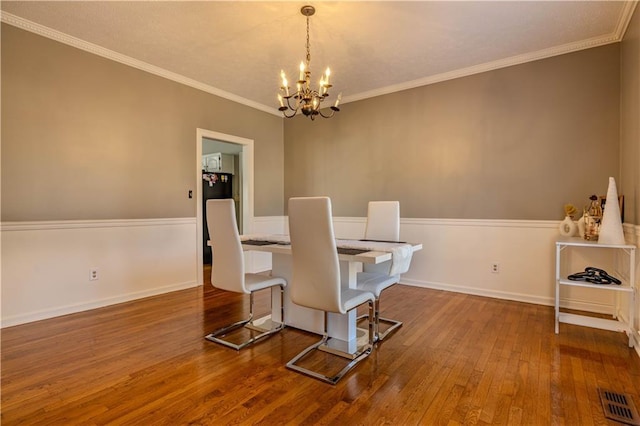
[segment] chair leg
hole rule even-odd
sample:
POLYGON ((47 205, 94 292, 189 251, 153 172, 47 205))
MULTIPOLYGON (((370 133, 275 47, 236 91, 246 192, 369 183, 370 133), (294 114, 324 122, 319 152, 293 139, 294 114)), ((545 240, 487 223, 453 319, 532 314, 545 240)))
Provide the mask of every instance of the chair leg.
MULTIPOLYGON (((375 327, 374 342, 382 341, 390 334, 394 332, 404 324, 399 321, 387 318, 380 317, 380 301, 379 297, 375 299, 375 308, 374 319, 375 327), (380 331, 380 322, 391 325, 382 333, 380 331)), ((364 314, 357 318, 358 322, 363 319, 368 315, 364 314)))
POLYGON ((379 310, 380 301, 378 297, 376 300, 376 312, 375 316, 376 324, 376 341, 382 341, 390 334, 394 332, 404 324, 400 321, 387 318, 380 317, 379 310), (390 325, 383 333, 380 333, 379 325, 381 322, 390 325))
MULTIPOLYGON (((282 323, 271 322, 270 320, 263 323, 270 324, 269 328, 264 327, 263 324, 256 324, 253 319, 254 293, 250 293, 250 310, 249 317, 246 319, 221 328, 205 336, 205 339, 234 349, 239 350, 265 337, 269 336, 278 332, 284 328, 284 311, 281 312, 282 323), (245 327, 251 330, 260 332, 260 334, 237 344, 227 340, 223 339, 229 332, 245 327)), ((283 286, 279 286, 281 297, 281 306, 283 306, 284 292, 283 286)))
MULTIPOLYGON (((301 352, 287 363, 285 367, 325 382, 334 385, 346 374, 361 361, 369 356, 373 349, 374 337, 374 302, 368 302, 369 306, 368 322, 369 324, 369 333, 368 338, 369 344, 341 370, 333 376, 328 376, 306 368, 296 365, 296 363, 310 353, 322 346, 327 344, 329 340, 327 329, 328 317, 328 313, 324 312, 324 331, 322 339, 318 342, 308 347, 301 352)), ((332 353, 330 352, 322 351, 325 353, 332 353)))

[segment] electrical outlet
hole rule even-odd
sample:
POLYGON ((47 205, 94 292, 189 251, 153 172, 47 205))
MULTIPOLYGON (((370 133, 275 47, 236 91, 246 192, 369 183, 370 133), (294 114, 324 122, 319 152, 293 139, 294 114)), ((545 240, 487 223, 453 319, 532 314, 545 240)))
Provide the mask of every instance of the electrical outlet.
POLYGON ((496 274, 500 272, 500 264, 497 262, 495 262, 491 264, 491 272, 496 274))
POLYGON ((93 268, 91 269, 90 270, 90 275, 89 279, 92 281, 98 280, 99 278, 98 272, 98 268, 93 268))

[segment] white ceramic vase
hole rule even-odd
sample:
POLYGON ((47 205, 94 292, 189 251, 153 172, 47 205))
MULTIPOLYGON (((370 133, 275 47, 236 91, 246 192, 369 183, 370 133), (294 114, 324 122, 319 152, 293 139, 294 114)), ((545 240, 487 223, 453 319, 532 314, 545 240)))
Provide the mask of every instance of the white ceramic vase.
POLYGON ((607 201, 605 206, 600 228, 600 233, 598 241, 601 244, 625 244, 624 232, 622 225, 620 208, 618 202, 618 197, 616 184, 614 178, 610 176, 607 194, 607 201))
POLYGON ((578 232, 578 228, 570 216, 566 216, 564 220, 560 223, 559 230, 560 234, 566 237, 571 237, 575 236, 578 232))

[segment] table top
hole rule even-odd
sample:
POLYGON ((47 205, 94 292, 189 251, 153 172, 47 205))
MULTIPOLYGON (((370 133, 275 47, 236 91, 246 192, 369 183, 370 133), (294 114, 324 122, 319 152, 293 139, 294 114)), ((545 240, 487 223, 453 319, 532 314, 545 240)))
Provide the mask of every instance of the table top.
MULTIPOLYGON (((422 244, 399 242, 360 240, 354 240, 336 239, 339 260, 375 264, 387 261, 392 260, 392 254, 391 250, 395 247, 411 246, 412 252, 422 249, 422 244)), ((241 236, 243 250, 248 251, 257 251, 281 254, 291 254, 291 248, 288 235, 251 234, 241 236)))

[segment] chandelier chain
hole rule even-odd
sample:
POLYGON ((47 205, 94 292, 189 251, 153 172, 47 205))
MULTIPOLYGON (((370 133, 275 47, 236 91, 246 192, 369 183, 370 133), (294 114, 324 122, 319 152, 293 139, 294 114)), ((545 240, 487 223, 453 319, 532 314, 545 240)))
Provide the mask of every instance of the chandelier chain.
POLYGON ((309 35, 310 31, 309 16, 307 16, 306 19, 306 31, 307 35, 306 40, 306 61, 307 69, 309 69, 310 65, 310 37, 309 35))

